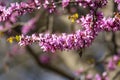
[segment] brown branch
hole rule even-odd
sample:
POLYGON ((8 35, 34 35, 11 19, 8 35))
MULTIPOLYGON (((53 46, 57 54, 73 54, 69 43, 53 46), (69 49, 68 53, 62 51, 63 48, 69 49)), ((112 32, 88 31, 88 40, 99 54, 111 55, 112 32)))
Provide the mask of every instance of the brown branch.
MULTIPOLYGON (((113 54, 117 54, 117 46, 118 48, 116 41, 116 36, 115 32, 112 32, 112 37, 113 49, 113 54)), ((117 4, 116 3, 112 3, 114 4, 113 8, 113 12, 116 12, 117 10, 117 4)))
MULTIPOLYGON (((71 1, 68 2, 70 3, 76 3, 76 1, 75 0, 71 0, 71 1)), ((60 2, 55 2, 55 4, 62 4, 62 1, 58 1, 60 2)))
POLYGON ((49 64, 45 64, 41 63, 38 57, 34 51, 32 50, 30 46, 26 46, 26 48, 31 56, 33 57, 36 62, 39 66, 48 70, 50 70, 60 75, 69 79, 70 80, 81 80, 76 77, 77 76, 71 75, 61 69, 56 67, 57 66, 53 66, 49 64))
POLYGON ((112 79, 112 80, 116 80, 116 78, 120 75, 120 71, 118 71, 112 79))
POLYGON ((117 54, 117 47, 116 40, 116 36, 115 32, 112 32, 112 37, 113 49, 113 54, 117 54))
POLYGON ((0 30, 0 32, 5 32, 11 29, 15 28, 19 26, 22 26, 26 23, 19 22, 17 24, 16 22, 13 26, 12 24, 12 27, 7 28, 9 27, 2 29, 4 30, 0 30))

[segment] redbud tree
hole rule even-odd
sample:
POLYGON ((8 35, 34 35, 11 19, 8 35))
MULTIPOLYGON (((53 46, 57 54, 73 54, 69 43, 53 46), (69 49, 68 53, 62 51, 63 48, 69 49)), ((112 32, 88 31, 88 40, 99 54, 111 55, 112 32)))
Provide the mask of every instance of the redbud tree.
MULTIPOLYGON (((111 79, 108 74, 111 70, 115 71, 120 65, 120 53, 117 51, 118 47, 116 43, 116 37, 115 32, 119 31, 120 29, 120 16, 119 12, 120 8, 120 0, 29 0, 25 1, 17 2, 12 2, 12 3, 8 1, 6 3, 1 1, 0 4, 0 23, 1 21, 0 30, 0 35, 8 37, 7 38, 8 42, 14 44, 12 43, 18 44, 19 48, 24 47, 33 57, 36 61, 38 65, 55 72, 71 80, 112 80, 116 78, 119 74, 120 72, 118 71, 115 76, 111 79), (55 53, 51 55, 56 55, 56 53, 66 51, 72 50, 73 51, 77 51, 79 54, 81 59, 82 55, 84 52, 83 50, 90 47, 98 35, 104 32, 112 32, 112 41, 113 45, 112 50, 112 55, 109 60, 105 61, 107 60, 104 59, 100 61, 95 61, 95 59, 90 59, 89 62, 92 63, 92 69, 97 64, 108 65, 103 67, 107 68, 102 72, 101 73, 89 74, 88 71, 89 70, 81 69, 76 70, 72 76, 68 74, 62 70, 53 66, 49 65, 51 58, 50 56, 45 56, 47 55, 41 56, 39 57, 31 47, 31 46, 35 44, 39 46, 40 51, 44 53, 55 53), (61 33, 56 31, 53 31, 53 23, 51 19, 49 18, 54 15, 58 16, 56 17, 67 14, 69 16, 66 18, 73 26, 71 26, 71 30, 68 34, 68 32, 61 33), (113 7, 113 16, 106 17, 103 12, 102 9, 106 8, 106 7, 110 1, 113 1, 114 6, 110 6, 113 7), (44 23, 44 18, 46 17, 42 17, 41 14, 43 14, 47 16, 46 21, 46 23, 44 23), (32 18, 28 18, 28 20, 24 22, 25 18, 29 15, 30 16, 31 14, 32 18), (39 23, 44 24, 46 24, 45 28, 41 27, 39 23), (74 30, 74 26, 74 25, 78 25, 79 29, 74 30), (27 16, 22 19, 20 18, 23 16, 27 16)), ((64 26, 64 23, 60 25, 64 26)))

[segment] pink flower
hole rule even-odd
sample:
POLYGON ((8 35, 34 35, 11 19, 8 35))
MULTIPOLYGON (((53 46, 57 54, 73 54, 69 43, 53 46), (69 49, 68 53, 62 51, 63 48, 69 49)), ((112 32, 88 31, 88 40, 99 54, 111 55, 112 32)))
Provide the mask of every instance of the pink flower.
POLYGON ((95 75, 95 80, 102 80, 102 77, 98 74, 95 75))
POLYGON ((120 0, 114 0, 115 3, 116 1, 119 5, 120 1, 120 0))
POLYGON ((62 0, 62 6, 63 8, 69 5, 70 0, 62 0))
POLYGON ((93 79, 93 75, 91 74, 87 74, 86 76, 86 80, 92 80, 93 79))
POLYGON ((114 55, 113 58, 113 60, 116 64, 120 59, 120 57, 118 55, 114 55))
POLYGON ((26 35, 27 34, 31 31, 35 29, 35 24, 39 18, 40 15, 36 15, 35 17, 31 19, 23 25, 21 32, 22 30, 22 34, 26 35))
POLYGON ((82 74, 84 71, 84 70, 85 69, 81 68, 75 71, 75 75, 77 75, 77 76, 82 74))
POLYGON ((111 70, 115 70, 116 66, 116 65, 113 60, 110 60, 108 63, 108 69, 111 70))
POLYGON ((46 55, 41 55, 39 58, 40 61, 45 64, 50 62, 50 57, 46 55))

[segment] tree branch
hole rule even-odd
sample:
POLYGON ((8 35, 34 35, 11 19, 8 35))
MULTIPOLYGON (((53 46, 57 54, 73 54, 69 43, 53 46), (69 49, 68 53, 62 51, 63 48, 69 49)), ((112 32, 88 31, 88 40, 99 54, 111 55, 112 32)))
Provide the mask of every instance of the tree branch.
POLYGON ((17 23, 16 23, 11 27, 8 28, 8 27, 1 30, 0 31, 1 32, 5 32, 9 30, 10 29, 11 29, 15 28, 19 26, 22 26, 26 23, 19 22, 17 23))
MULTIPOLYGON (((116 36, 115 32, 112 32, 112 37, 113 49, 113 54, 117 54, 117 46, 118 48, 116 41, 116 36)), ((114 4, 113 8, 113 12, 116 12, 117 10, 117 4, 116 3, 112 3, 114 4)))
POLYGON ((77 76, 71 75, 61 69, 56 67, 57 66, 53 66, 49 64, 45 64, 41 63, 38 57, 34 51, 32 50, 30 46, 27 46, 26 48, 31 56, 33 57, 36 62, 39 66, 48 70, 50 70, 60 75, 69 79, 70 80, 81 80, 76 77, 77 76))
POLYGON ((118 71, 112 79, 112 80, 116 80, 116 78, 120 75, 120 71, 118 71))

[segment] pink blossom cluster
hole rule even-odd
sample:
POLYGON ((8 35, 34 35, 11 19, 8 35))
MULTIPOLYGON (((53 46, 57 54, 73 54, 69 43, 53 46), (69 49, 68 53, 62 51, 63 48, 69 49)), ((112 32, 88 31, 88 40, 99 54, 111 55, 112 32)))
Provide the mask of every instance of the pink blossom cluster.
POLYGON ((88 6, 92 8, 98 8, 99 7, 100 8, 106 5, 108 1, 106 0, 76 0, 79 4, 80 6, 87 7, 88 6))
POLYGON ((80 76, 80 79, 87 80, 110 80, 108 76, 108 73, 107 72, 103 72, 102 74, 97 73, 94 75, 90 73, 89 74, 87 69, 87 71, 82 68, 79 69, 75 71, 75 75, 80 76))
POLYGON ((81 23, 82 27, 82 29, 81 30, 77 30, 76 32, 71 34, 63 33, 61 35, 53 34, 45 33, 47 34, 42 33, 38 34, 34 34, 31 36, 27 36, 23 35, 22 34, 21 39, 19 43, 21 45, 25 45, 23 46, 31 44, 35 42, 39 42, 39 45, 43 51, 47 51, 54 52, 57 50, 72 50, 70 49, 75 50, 80 49, 86 47, 88 47, 93 41, 98 34, 99 32, 104 31, 116 31, 120 30, 120 19, 118 18, 104 18, 102 13, 98 12, 97 15, 98 18, 97 19, 93 27, 93 15, 87 14, 89 15, 83 16, 79 19, 76 21, 79 23, 81 23))
POLYGON ((4 25, 0 25, 0 32, 3 32, 7 30, 8 28, 8 32, 11 33, 13 31, 11 30, 14 24, 15 26, 16 24, 21 25, 22 26, 21 31, 21 33, 25 35, 29 33, 31 32, 29 31, 34 31, 36 27, 35 25, 39 18, 40 14, 38 15, 37 15, 31 19, 26 22, 23 23, 22 21, 20 24, 18 23, 12 23, 17 21, 16 20, 12 20, 6 21, 5 20, 4 25))
POLYGON ((120 0, 114 0, 115 2, 119 4, 120 2, 120 0))
MULTIPOLYGON (((98 74, 95 75, 95 80, 110 80, 108 77, 108 76, 107 72, 103 72, 103 74, 102 75, 98 74)), ((91 80, 92 80, 92 79, 91 78, 91 80)))
POLYGON ((120 54, 116 55, 112 56, 112 57, 109 61, 107 66, 109 70, 114 70, 118 67, 116 66, 120 66, 120 54))
POLYGON ((35 30, 36 26, 35 25, 38 20, 40 15, 36 15, 35 17, 29 20, 22 26, 21 30, 22 34, 26 35, 27 34, 31 31, 35 30))
MULTIPOLYGON (((64 33, 60 35, 54 34, 48 34, 50 33, 42 34, 44 33, 38 34, 39 35, 34 34, 31 36, 26 36, 22 35, 21 37, 21 41, 18 43, 21 45, 26 45, 30 44, 34 42, 39 42, 39 44, 44 51, 48 51, 55 52, 57 50, 65 50, 76 49, 74 50, 89 46, 94 38, 94 34, 92 30, 93 29, 88 28, 90 29, 83 30, 79 30, 72 34, 68 34, 64 33)), ((92 19, 92 16, 85 16, 88 17, 90 19, 92 19)), ((86 19, 86 23, 88 22, 86 19)))
MULTIPOLYGON (((87 72, 89 71, 87 71, 82 68, 79 69, 75 71, 75 75, 80 76, 85 76, 85 80, 110 80, 108 76, 109 76, 109 71, 113 71, 117 70, 118 66, 120 66, 120 53, 116 54, 118 55, 114 55, 106 62, 107 64, 105 65, 108 65, 104 67, 106 67, 106 70, 101 74, 97 73, 94 75, 87 72)), ((102 61, 101 64, 103 64, 102 61)), ((89 70, 90 70, 90 69, 89 68, 89 70)))
MULTIPOLYGON (((38 0, 34 0, 33 2, 27 2, 29 3, 25 2, 21 2, 19 3, 17 2, 9 4, 11 5, 7 8, 6 6, 0 5, 0 21, 5 21, 10 19, 11 17, 15 16, 19 16, 24 14, 28 12, 30 12, 37 8, 39 5, 40 7, 40 4, 38 0)), ((16 17, 14 17, 14 18, 15 18, 16 17)))
MULTIPOLYGON (((119 31, 120 29, 120 17, 116 16, 112 18, 105 18, 103 14, 103 13, 98 11, 98 8, 102 8, 107 5, 108 0, 63 0, 59 2, 55 2, 54 0, 32 0, 29 2, 11 3, 9 7, 5 7, 5 5, 0 5, 0 22, 5 21, 5 26, 9 27, 9 29, 12 25, 12 23, 16 22, 16 17, 20 17, 19 16, 29 12, 31 12, 36 9, 40 9, 41 7, 45 9, 49 12, 51 13, 55 11, 57 7, 58 3, 59 5, 60 3, 63 8, 67 7, 70 3, 75 3, 79 5, 80 6, 85 7, 83 8, 89 7, 90 11, 90 13, 85 16, 81 16, 80 18, 76 20, 76 23, 80 25, 82 28, 73 33, 69 34, 65 33, 59 34, 41 33, 37 34, 33 34, 30 36, 26 35, 29 31, 33 30, 35 24, 38 19, 38 16, 36 19, 36 17, 30 20, 25 24, 23 26, 21 29, 22 30, 22 34, 20 38, 19 44, 20 46, 24 46, 29 45, 34 43, 38 43, 40 47, 43 51, 51 52, 53 53, 57 51, 58 50, 62 51, 65 50, 78 50, 90 46, 98 34, 103 31, 119 31)), ((119 66, 120 64, 120 55, 118 54, 119 55, 115 55, 108 61, 107 68, 109 70, 115 70, 118 64, 119 66)), ((109 80, 107 72, 104 72, 102 75, 98 74, 97 74, 94 76, 93 76, 89 74, 85 76, 85 79, 88 80, 92 80, 93 78, 96 80, 109 80)), ((39 58, 42 63, 46 63, 47 64, 50 60, 49 56, 44 55, 39 58)), ((114 0, 118 5, 118 10, 120 10, 120 0, 114 0)), ((0 31, 4 30, 5 27, 4 26, 0 26, 0 31)), ((81 75, 84 71, 80 70, 79 72, 81 75)), ((17 50, 15 47, 14 51, 16 52, 17 50)))
POLYGON ((62 0, 62 6, 65 7, 69 5, 70 0, 62 0))
POLYGON ((114 3, 115 1, 118 5, 118 9, 120 12, 120 0, 114 0, 114 3))
POLYGON ((9 7, 8 7, 1 5, 0 6, 0 22, 3 21, 9 20, 12 16, 16 16, 16 17, 24 14, 28 12, 30 12, 36 9, 40 9, 42 7, 46 9, 51 13, 55 11, 56 7, 56 5, 61 3, 62 5, 62 7, 67 7, 69 4, 75 2, 73 3, 77 3, 81 6, 86 7, 90 7, 90 9, 93 9, 100 8, 106 5, 107 4, 107 0, 77 0, 73 1, 67 0, 62 0, 62 2, 56 2, 53 0, 33 0, 30 2, 31 1, 27 2, 23 2, 17 3, 19 2, 11 3, 9 7))
MULTIPOLYGON (((85 16, 83 16, 76 21, 78 23, 82 26, 82 29, 77 31, 76 32, 71 34, 63 33, 61 35, 53 34, 45 33, 47 34, 42 33, 38 34, 33 34, 32 36, 22 35, 19 44, 22 45, 28 45, 34 42, 38 42, 40 47, 45 51, 55 52, 57 50, 75 50, 80 49, 86 47, 88 47, 93 41, 98 34, 99 32, 104 31, 116 31, 120 30, 120 21, 119 17, 109 18, 105 18, 103 15, 103 13, 98 11, 98 8, 101 8, 107 4, 108 0, 77 0, 73 1, 67 0, 63 0, 60 2, 56 2, 53 0, 33 0, 30 2, 12 3, 11 2, 10 7, 6 8, 5 6, 0 6, 0 21, 2 21, 9 20, 14 13, 15 17, 26 13, 29 12, 33 11, 33 10, 38 8, 38 9, 42 7, 48 10, 50 13, 55 11, 57 3, 58 4, 62 4, 62 7, 66 7, 67 6, 71 3, 76 3, 83 7, 89 7, 90 11, 90 13, 85 16)), ((116 1, 119 5, 119 0, 115 0, 115 3, 116 1)), ((31 25, 34 24, 36 22, 32 21, 31 25)), ((23 28, 23 33, 27 33, 23 28)), ((30 25, 29 29, 33 29, 32 28, 30 25)), ((28 29, 28 27, 23 27, 26 28, 28 29)))

